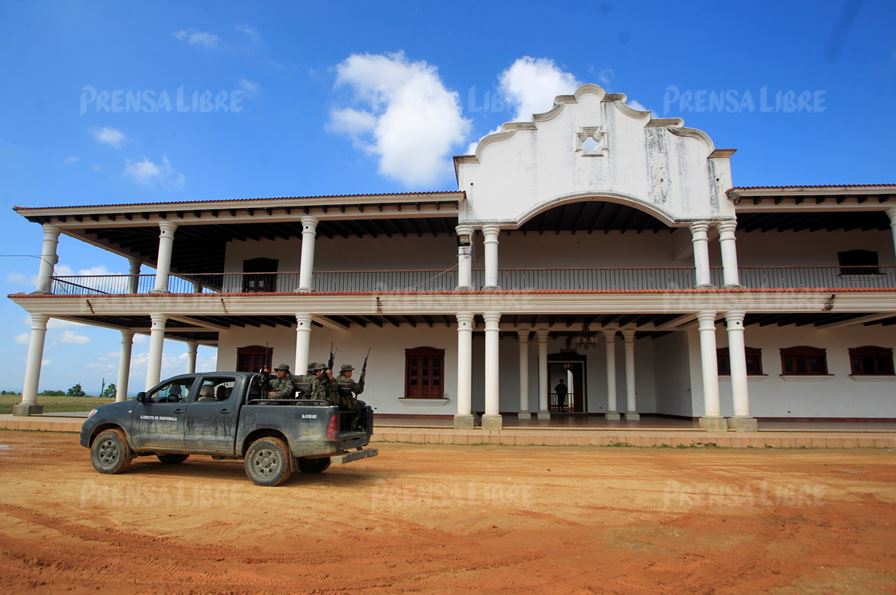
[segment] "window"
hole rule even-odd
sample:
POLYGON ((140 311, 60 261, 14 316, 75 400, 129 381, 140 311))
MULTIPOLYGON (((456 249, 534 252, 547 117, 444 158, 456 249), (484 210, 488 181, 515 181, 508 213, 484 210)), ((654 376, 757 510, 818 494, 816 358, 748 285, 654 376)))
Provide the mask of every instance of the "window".
POLYGON ((195 378, 185 378, 183 379, 176 379, 163 385, 149 394, 149 400, 154 403, 173 403, 184 402, 189 398, 191 389, 195 378))
POLYGON ((444 350, 430 347, 419 347, 406 350, 405 379, 405 398, 444 398, 444 350))
POLYGON ((259 258, 245 260, 243 266, 243 285, 242 289, 243 293, 256 293, 275 292, 278 264, 277 259, 259 258))
POLYGON ((838 258, 841 275, 863 275, 880 274, 878 254, 874 251, 864 250, 852 250, 838 253, 838 258))
POLYGON ((237 349, 237 371, 246 372, 259 372, 266 364, 269 368, 273 363, 273 352, 272 348, 258 345, 242 347, 237 349))
POLYGON ((874 346, 865 346, 863 347, 849 349, 850 362, 852 375, 894 375, 893 349, 874 346))
MULTIPOLYGON (((749 375, 763 375, 762 366, 761 349, 757 348, 745 347, 745 354, 747 373, 749 375)), ((730 358, 728 348, 717 348, 717 353, 718 371, 719 375, 730 375, 730 358)))
POLYGON ((827 375, 826 350, 807 346, 798 346, 794 347, 781 349, 782 375, 827 375))
POLYGON ((203 376, 202 381, 198 389, 196 402, 215 402, 226 401, 229 399, 235 384, 235 378, 231 376, 218 376, 214 377, 208 376, 203 376))

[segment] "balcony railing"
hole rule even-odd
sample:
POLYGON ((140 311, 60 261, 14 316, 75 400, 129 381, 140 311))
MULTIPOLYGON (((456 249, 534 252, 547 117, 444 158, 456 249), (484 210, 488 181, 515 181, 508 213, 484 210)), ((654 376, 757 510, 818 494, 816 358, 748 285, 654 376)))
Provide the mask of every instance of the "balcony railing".
MULTIPOLYGON (((586 268, 548 269, 506 269, 499 271, 499 286, 505 290, 602 290, 625 291, 651 290, 668 291, 692 289, 696 283, 693 268, 679 267, 656 268, 586 268)), ((740 285, 747 289, 896 289, 896 266, 858 267, 740 267, 740 285)), ((458 283, 457 270, 323 271, 313 273, 313 288, 319 292, 409 292, 454 291, 458 283)), ((299 280, 298 272, 280 273, 225 273, 178 275, 169 277, 168 292, 177 294, 218 293, 289 293, 297 291, 299 280)), ((53 280, 51 292, 56 295, 103 295, 152 293, 156 275, 96 275, 92 276, 55 276, 53 280)), ((712 269, 711 274, 714 286, 722 287, 722 269, 712 269)), ((484 271, 473 271, 473 287, 483 287, 484 271)))

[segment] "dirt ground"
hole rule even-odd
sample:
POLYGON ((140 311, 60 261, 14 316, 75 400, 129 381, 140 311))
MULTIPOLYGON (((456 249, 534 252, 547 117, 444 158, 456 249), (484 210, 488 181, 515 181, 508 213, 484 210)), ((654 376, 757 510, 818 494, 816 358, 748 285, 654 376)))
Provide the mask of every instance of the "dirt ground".
POLYGON ((896 453, 876 450, 843 451, 442 446, 382 444, 380 457, 328 470, 321 476, 296 475, 282 488, 257 488, 247 481, 241 463, 198 457, 174 468, 143 458, 122 476, 97 475, 74 435, 0 431, 0 591, 200 592, 497 591, 584 592, 896 592, 896 453))

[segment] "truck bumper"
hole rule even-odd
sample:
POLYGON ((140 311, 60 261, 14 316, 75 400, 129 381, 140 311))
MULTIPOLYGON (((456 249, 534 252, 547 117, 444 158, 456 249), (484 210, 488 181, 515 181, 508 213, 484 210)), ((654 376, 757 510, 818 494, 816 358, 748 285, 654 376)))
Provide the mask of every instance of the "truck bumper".
POLYGON ((344 464, 358 460, 376 456, 378 455, 378 449, 372 448, 370 449, 365 449, 341 454, 331 457, 331 462, 335 464, 344 464))

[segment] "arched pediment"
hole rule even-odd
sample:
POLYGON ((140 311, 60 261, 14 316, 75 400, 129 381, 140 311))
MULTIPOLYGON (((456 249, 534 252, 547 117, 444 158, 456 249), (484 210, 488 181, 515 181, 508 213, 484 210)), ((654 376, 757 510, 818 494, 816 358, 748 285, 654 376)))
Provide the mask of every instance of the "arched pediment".
POLYGON ((733 208, 723 194, 730 188, 730 150, 716 150, 710 137, 703 131, 685 127, 682 118, 654 118, 650 112, 637 110, 626 104, 626 95, 610 94, 596 84, 584 84, 574 94, 558 96, 550 110, 534 115, 530 121, 504 123, 500 130, 481 138, 474 155, 455 157, 459 188, 467 193, 467 205, 460 218, 464 222, 488 222, 517 225, 537 212, 568 200, 597 197, 642 209, 670 225, 680 224, 697 219, 725 218, 733 215, 733 208))

